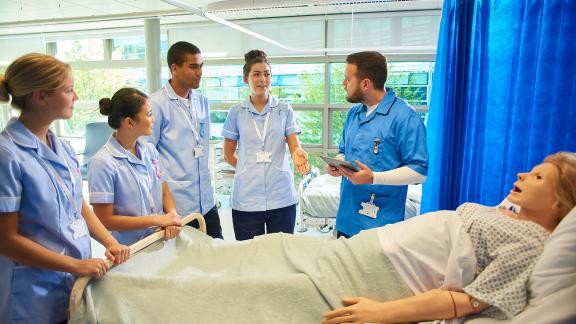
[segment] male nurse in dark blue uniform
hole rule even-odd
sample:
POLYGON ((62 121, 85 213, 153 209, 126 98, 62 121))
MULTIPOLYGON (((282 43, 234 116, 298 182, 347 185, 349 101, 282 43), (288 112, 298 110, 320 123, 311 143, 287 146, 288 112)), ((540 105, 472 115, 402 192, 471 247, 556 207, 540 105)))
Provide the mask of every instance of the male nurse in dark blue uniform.
POLYGON ((327 171, 333 176, 343 176, 341 187, 340 202, 336 222, 337 236, 350 237, 365 229, 374 228, 404 220, 405 201, 409 184, 422 183, 426 178, 428 167, 428 156, 425 127, 415 110, 404 100, 396 96, 392 89, 384 87, 387 77, 387 58, 378 52, 360 52, 348 55, 343 84, 348 102, 358 103, 349 110, 344 126, 343 133, 337 158, 355 163, 360 171, 354 172, 341 166, 337 168, 326 165, 327 171))

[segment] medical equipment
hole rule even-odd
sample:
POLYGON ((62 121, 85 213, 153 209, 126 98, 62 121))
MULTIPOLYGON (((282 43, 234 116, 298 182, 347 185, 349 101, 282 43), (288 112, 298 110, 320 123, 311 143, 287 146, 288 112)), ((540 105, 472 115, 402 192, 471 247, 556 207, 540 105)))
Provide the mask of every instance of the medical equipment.
MULTIPOLYGON (((298 187, 299 205, 299 212, 297 222, 297 231, 303 232, 310 228, 317 228, 322 229, 331 228, 335 226, 340 197, 340 189, 341 177, 333 177, 328 174, 320 175, 319 169, 315 167, 305 176, 304 176, 298 187)), ((422 191, 422 185, 409 185, 408 190, 404 220, 419 214, 422 191)))
MULTIPOLYGON (((85 289, 90 282, 92 278, 87 276, 76 279, 71 291, 69 305, 69 314, 72 314, 78 307, 85 289)), ((152 234, 135 243, 130 246, 130 256, 131 256, 145 248, 151 244, 163 238, 164 238, 165 230, 160 230, 152 234)), ((206 233, 206 224, 202 215, 198 213, 192 213, 182 218, 182 224, 184 225, 194 220, 198 220, 199 226, 199 230, 204 233, 206 233)), ((113 267, 111 260, 105 260, 109 268, 113 267)))
POLYGON ((333 167, 343 167, 355 172, 359 171, 359 169, 350 162, 348 161, 331 158, 324 156, 320 156, 321 159, 329 165, 333 167))

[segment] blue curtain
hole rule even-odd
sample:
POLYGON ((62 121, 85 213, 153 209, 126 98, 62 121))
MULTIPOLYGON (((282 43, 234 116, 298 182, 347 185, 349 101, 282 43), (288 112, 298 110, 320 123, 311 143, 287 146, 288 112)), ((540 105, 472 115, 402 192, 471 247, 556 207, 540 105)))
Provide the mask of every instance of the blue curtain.
POLYGON ((576 0, 444 0, 427 131, 430 156, 429 175, 424 185, 422 212, 454 208, 466 201, 495 205, 506 197, 518 172, 529 170, 547 155, 561 150, 576 151, 576 0))

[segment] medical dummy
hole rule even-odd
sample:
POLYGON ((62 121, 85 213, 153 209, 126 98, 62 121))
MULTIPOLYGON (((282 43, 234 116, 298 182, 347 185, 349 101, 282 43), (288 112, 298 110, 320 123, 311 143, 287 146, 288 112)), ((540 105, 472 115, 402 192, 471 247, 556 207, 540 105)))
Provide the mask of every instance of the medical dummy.
POLYGON ((164 178, 165 174, 156 149, 152 144, 140 141, 140 137, 152 134, 154 120, 149 102, 145 94, 133 88, 124 88, 117 91, 111 98, 100 99, 100 112, 108 117, 108 123, 115 131, 104 146, 97 152, 91 160, 88 167, 90 199, 95 213, 101 221, 120 243, 130 245, 152 233, 159 228, 165 229, 165 239, 175 238, 181 230, 181 224, 170 189, 164 178))
POLYGON ((287 148, 298 172, 302 175, 308 172, 308 154, 301 148, 298 136, 300 132, 293 109, 289 104, 280 101, 269 92, 272 84, 271 66, 264 51, 252 50, 245 54, 245 64, 243 68, 244 80, 250 87, 250 94, 245 101, 230 108, 222 133, 224 139, 224 158, 236 171, 231 199, 232 217, 236 240, 246 240, 262 234, 279 232, 293 233, 295 227, 297 195, 294 184, 292 168, 288 161, 287 148))
POLYGON ((476 313, 495 318, 511 318, 523 310, 527 302, 527 282, 533 267, 549 234, 576 203, 576 153, 558 153, 547 158, 528 173, 520 173, 507 199, 521 208, 516 215, 497 208, 468 203, 455 210, 425 214, 400 223, 364 231, 349 239, 329 240, 278 233, 256 237, 252 240, 235 243, 217 242, 198 232, 184 231, 174 240, 156 243, 87 288, 83 302, 73 318, 75 323, 117 321, 176 323, 190 321, 202 323, 348 323, 391 323, 443 319, 457 319, 476 313))
POLYGON ((71 146, 57 137, 49 128, 57 119, 68 119, 72 117, 74 103, 78 98, 74 90, 73 76, 69 65, 43 54, 27 54, 17 59, 7 67, 4 77, 0 76, 0 102, 11 101, 12 106, 20 110, 20 117, 11 119, 0 135, 0 323, 57 323, 65 321, 70 290, 76 276, 102 277, 109 268, 103 259, 91 259, 90 235, 102 243, 106 249, 105 256, 116 264, 124 262, 129 256, 129 247, 120 244, 105 228, 83 200, 82 193, 82 181, 78 162, 71 146))

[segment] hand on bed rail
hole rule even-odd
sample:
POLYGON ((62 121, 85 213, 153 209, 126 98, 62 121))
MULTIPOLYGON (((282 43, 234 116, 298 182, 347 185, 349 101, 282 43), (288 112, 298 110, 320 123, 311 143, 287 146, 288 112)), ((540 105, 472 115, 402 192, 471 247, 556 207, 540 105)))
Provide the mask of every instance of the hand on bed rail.
POLYGON ((179 234, 181 230, 182 222, 181 218, 175 210, 169 212, 162 216, 159 216, 160 220, 160 225, 157 230, 158 231, 164 230, 164 239, 168 240, 174 238, 179 234))
POLYGON ((75 259, 73 266, 73 270, 70 272, 79 277, 86 277, 101 278, 111 267, 125 262, 130 256, 130 247, 113 242, 106 247, 105 255, 107 259, 95 258, 80 260, 75 259))
MULTIPOLYGON (((92 277, 101 278, 106 272, 110 268, 115 265, 111 260, 93 259, 89 260, 82 261, 99 260, 97 263, 98 267, 102 267, 99 261, 105 262, 105 271, 100 276, 96 276, 91 273, 74 273, 80 276, 73 285, 70 296, 69 309, 69 315, 73 313, 78 306, 82 297, 84 289, 92 277)), ((162 232, 163 228, 161 231, 152 234, 133 244, 129 247, 117 244, 113 244, 108 247, 106 253, 110 252, 116 261, 124 260, 124 254, 127 248, 129 256, 136 253, 166 235, 162 232)), ((204 233, 206 233, 206 223, 202 215, 198 213, 191 213, 181 219, 182 224, 186 224, 194 220, 197 220, 199 224, 199 230, 204 233)))
POLYGON ((116 242, 106 246, 105 256, 111 261, 113 265, 117 265, 122 263, 129 259, 130 255, 130 247, 125 245, 119 244, 116 242))
POLYGON ((96 278, 100 278, 109 270, 109 266, 106 260, 98 258, 91 258, 93 259, 77 260, 75 262, 75 270, 71 272, 76 276, 81 277, 87 276, 96 278))

